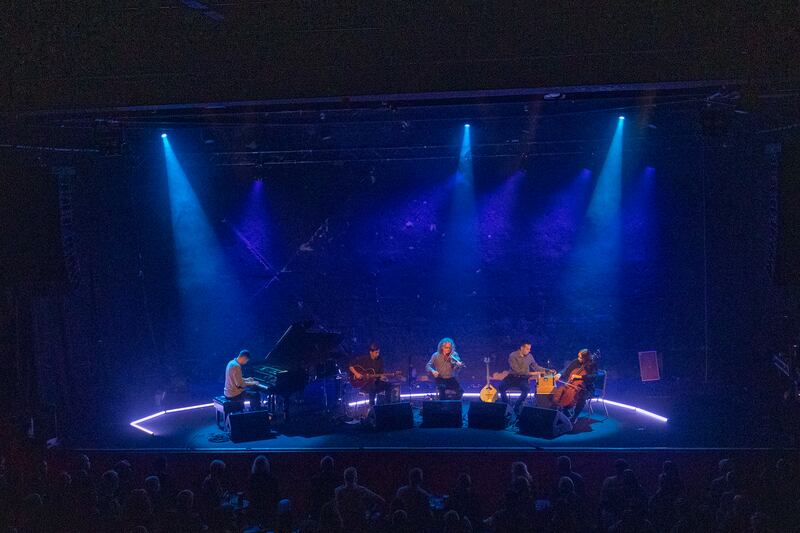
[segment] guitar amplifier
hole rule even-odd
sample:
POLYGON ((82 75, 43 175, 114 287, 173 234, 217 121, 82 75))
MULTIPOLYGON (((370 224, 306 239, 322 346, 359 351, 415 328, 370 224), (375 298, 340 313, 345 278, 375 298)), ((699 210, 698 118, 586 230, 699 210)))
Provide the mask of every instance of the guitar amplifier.
POLYGON ((266 439, 271 437, 272 433, 270 428, 271 414, 269 411, 256 411, 231 413, 228 418, 230 429, 230 438, 232 442, 243 442, 266 439))

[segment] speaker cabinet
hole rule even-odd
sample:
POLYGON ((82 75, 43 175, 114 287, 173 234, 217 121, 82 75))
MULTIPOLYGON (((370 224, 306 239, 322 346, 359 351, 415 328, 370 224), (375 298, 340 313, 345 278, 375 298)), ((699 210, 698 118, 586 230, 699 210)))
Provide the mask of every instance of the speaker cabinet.
POLYGON ((391 404, 375 405, 370 412, 368 417, 373 423, 376 430, 381 431, 409 429, 413 427, 413 414, 410 402, 401 402, 391 404))
POLYGON ((568 418, 560 411, 535 407, 524 407, 518 419, 518 423, 519 433, 530 436, 552 439, 572 430, 572 425, 568 418))
POLYGON ((462 402, 459 400, 443 400, 439 401, 424 401, 422 405, 422 427, 440 427, 459 428, 463 426, 462 413, 462 402))
POLYGON ((660 380, 661 376, 661 363, 659 354, 655 351, 638 352, 641 379, 643 382, 660 380))
POLYGON ((267 411, 252 411, 248 412, 231 413, 228 417, 228 421, 230 428, 230 437, 232 442, 243 442, 267 439, 271 437, 272 433, 270 428, 271 414, 267 411))
POLYGON ((502 402, 492 403, 478 401, 474 401, 470 403, 468 414, 468 427, 472 428, 500 430, 506 428, 506 416, 507 404, 502 402))

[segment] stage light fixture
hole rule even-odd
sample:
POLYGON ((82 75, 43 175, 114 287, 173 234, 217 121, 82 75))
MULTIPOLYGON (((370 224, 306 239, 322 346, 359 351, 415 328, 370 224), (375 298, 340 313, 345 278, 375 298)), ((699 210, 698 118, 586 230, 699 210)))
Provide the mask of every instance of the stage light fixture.
POLYGON ((625 116, 621 115, 617 118, 619 118, 619 120, 625 120, 625 116))
POLYGON ((466 128, 470 128, 470 124, 469 123, 465 123, 467 124, 464 124, 465 129, 466 128))
POLYGON ((161 137, 162 139, 167 137, 167 134, 165 133, 161 133, 161 137))

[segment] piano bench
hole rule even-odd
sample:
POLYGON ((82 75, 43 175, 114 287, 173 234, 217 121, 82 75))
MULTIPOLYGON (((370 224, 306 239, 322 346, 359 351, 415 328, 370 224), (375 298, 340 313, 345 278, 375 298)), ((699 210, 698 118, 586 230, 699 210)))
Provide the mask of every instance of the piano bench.
POLYGON ((216 419, 216 423, 219 428, 223 430, 227 430, 228 415, 235 412, 240 412, 244 410, 244 402, 237 400, 231 400, 223 396, 218 396, 213 398, 213 402, 215 410, 216 419))

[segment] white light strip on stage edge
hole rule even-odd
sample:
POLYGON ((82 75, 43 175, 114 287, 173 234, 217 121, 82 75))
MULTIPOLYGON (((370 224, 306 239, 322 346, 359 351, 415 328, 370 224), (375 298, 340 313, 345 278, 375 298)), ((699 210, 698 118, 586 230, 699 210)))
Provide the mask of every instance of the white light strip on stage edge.
MULTIPOLYGON (((213 403, 202 404, 172 409, 157 412, 129 423, 131 426, 143 432, 153 436, 154 432, 140 425, 142 423, 167 414, 177 412, 209 407, 213 406, 213 403)), ((602 402, 606 404, 630 410, 649 417, 664 423, 668 422, 668 418, 659 415, 638 407, 614 401, 602 399, 594 399, 595 402, 602 402)), ((420 398, 435 396, 435 393, 413 393, 409 394, 400 394, 401 399, 420 398)), ((369 400, 362 400, 348 403, 348 406, 353 407, 366 404, 369 400)), ((475 398, 479 397, 480 393, 465 393, 463 397, 475 398)), ((520 393, 510 393, 509 397, 516 397, 520 393)))

